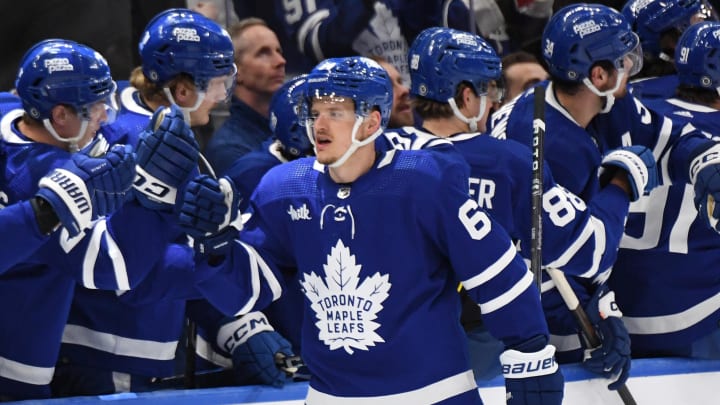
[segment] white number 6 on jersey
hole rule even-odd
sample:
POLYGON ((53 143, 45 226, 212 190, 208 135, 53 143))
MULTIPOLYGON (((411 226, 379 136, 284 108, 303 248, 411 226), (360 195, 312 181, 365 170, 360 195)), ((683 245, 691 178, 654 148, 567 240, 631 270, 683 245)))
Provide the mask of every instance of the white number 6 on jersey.
POLYGON ((471 237, 476 240, 480 240, 486 236, 491 230, 491 223, 490 219, 484 211, 480 210, 478 204, 469 198, 458 210, 458 217, 471 237))

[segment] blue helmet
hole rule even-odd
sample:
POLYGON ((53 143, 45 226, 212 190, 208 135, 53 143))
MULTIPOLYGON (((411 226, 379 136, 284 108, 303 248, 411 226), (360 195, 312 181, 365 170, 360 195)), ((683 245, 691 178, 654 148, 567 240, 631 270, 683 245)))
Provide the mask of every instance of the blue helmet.
POLYGON ((720 87, 720 22, 702 22, 690 26, 681 36, 676 46, 675 63, 679 80, 681 84, 710 89, 716 89, 720 87))
POLYGON ((313 148, 304 128, 299 123, 298 111, 300 99, 302 98, 303 88, 307 75, 301 75, 293 78, 283 84, 274 94, 270 103, 270 127, 275 137, 281 142, 288 153, 296 157, 304 156, 311 152, 313 148))
POLYGON ((702 0, 629 0, 623 8, 622 13, 640 38, 643 52, 653 57, 657 57, 661 54, 660 41, 661 34, 666 30, 674 28, 682 32, 690 23, 692 17, 701 11, 702 0))
POLYGON ((139 43, 139 50, 142 60, 142 70, 146 77, 154 83, 162 85, 179 74, 184 73, 190 75, 200 90, 206 90, 211 78, 236 74, 233 45, 228 32, 215 22, 196 12, 186 9, 169 9, 155 16, 148 24, 139 43))
POLYGON ((384 129, 389 121, 393 100, 393 93, 392 84, 385 69, 373 60, 363 57, 329 58, 320 63, 308 74, 304 92, 301 115, 306 120, 309 116, 308 108, 313 97, 330 96, 345 96, 354 100, 356 115, 366 115, 372 108, 377 107, 381 114, 381 125, 384 129))
POLYGON ((463 82, 470 84, 477 95, 487 94, 488 82, 501 78, 501 61, 491 46, 486 43, 481 37, 465 32, 449 28, 431 27, 421 32, 412 44, 408 53, 411 79, 410 93, 415 96, 419 96, 443 103, 454 97, 459 84, 463 82))
POLYGON ((630 25, 620 13, 613 9, 604 5, 579 3, 564 7, 553 15, 547 24, 542 37, 542 53, 553 78, 571 82, 580 82, 587 77, 593 64, 600 61, 610 61, 618 69, 623 67, 623 56, 633 56, 633 69, 627 74, 631 76, 642 68, 642 58, 638 37, 632 30, 630 25))
POLYGON ((58 39, 48 39, 38 43, 28 50, 23 57, 15 83, 16 89, 26 112, 35 119, 42 120, 50 118, 52 108, 60 104, 71 106, 81 114, 85 107, 110 98, 116 89, 116 85, 112 78, 108 64, 104 57, 93 49, 73 41, 58 39))

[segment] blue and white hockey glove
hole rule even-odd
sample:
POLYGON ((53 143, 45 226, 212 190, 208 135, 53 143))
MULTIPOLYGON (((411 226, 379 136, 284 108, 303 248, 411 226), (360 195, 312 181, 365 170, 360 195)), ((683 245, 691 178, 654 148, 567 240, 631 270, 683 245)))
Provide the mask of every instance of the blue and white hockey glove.
POLYGON ((242 200, 233 183, 229 178, 223 177, 218 180, 206 175, 201 175, 188 182, 179 205, 179 224, 182 230, 193 238, 193 245, 198 253, 208 255, 220 255, 229 246, 231 241, 235 239, 242 228, 242 220, 239 205, 242 200))
POLYGON ((600 182, 602 186, 608 183, 615 174, 618 169, 622 169, 627 173, 627 177, 630 184, 631 192, 630 200, 635 201, 643 195, 647 194, 654 188, 658 186, 658 178, 656 162, 651 150, 644 146, 640 145, 634 145, 613 150, 603 157, 601 164, 600 175, 600 182))
POLYGON ((36 195, 49 203, 63 227, 67 229, 70 236, 75 236, 89 227, 93 221, 114 211, 122 205, 135 177, 135 159, 130 146, 116 145, 102 157, 90 157, 86 149, 75 154, 61 167, 55 169, 39 181, 39 189, 36 195))
POLYGON ((720 197, 720 145, 715 145, 701 153, 692 160, 690 167, 690 177, 693 184, 695 193, 694 202, 700 216, 709 227, 720 233, 720 205, 715 204, 720 197))
POLYGON ((140 139, 136 149, 137 161, 137 175, 134 185, 135 194, 139 202, 145 207, 156 210, 172 211, 176 202, 177 195, 197 167, 199 155, 199 146, 188 123, 184 121, 183 114, 179 107, 172 105, 171 107, 158 109, 154 114, 147 129, 140 134, 140 139))
POLYGON ((233 365, 240 384, 264 384, 279 387, 292 380, 288 374, 283 368, 283 360, 288 357, 295 357, 292 351, 290 343, 274 330, 263 313, 259 312, 251 312, 239 318, 230 318, 228 323, 221 326, 217 335, 217 345, 232 357, 233 365))
POLYGON ((519 346, 505 351, 500 355, 500 359, 506 388, 506 404, 511 405, 561 405, 564 391, 564 378, 555 360, 555 347, 551 345, 544 345, 547 340, 544 336, 538 336, 519 346), (542 349, 534 351, 541 347, 542 349))
POLYGON ((586 313, 600 336, 601 347, 586 349, 583 362, 585 368, 612 381, 607 387, 612 390, 616 390, 628 380, 631 363, 630 336, 621 318, 622 314, 615 302, 615 294, 603 283, 593 295, 586 307, 586 313))

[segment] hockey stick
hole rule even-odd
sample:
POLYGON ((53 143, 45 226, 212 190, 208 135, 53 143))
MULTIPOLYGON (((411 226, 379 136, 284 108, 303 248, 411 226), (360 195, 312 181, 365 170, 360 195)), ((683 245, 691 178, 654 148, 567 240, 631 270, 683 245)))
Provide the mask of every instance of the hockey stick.
MULTIPOLYGON (((532 163, 533 174, 532 187, 532 217, 531 240, 531 268, 537 283, 538 289, 542 294, 542 206, 543 184, 544 145, 545 125, 545 86, 539 85, 534 88, 533 132, 532 143, 533 158, 532 163)), ((602 344, 600 338, 589 319, 586 313, 580 305, 579 300, 567 281, 564 274, 557 269, 547 268, 547 271, 566 305, 576 318, 589 347, 596 347, 602 344)), ((623 383, 617 391, 625 405, 637 405, 627 386, 623 383)))
POLYGON ((531 261, 530 268, 535 278, 536 284, 539 292, 541 292, 542 276, 542 211, 544 147, 545 123, 545 86, 539 85, 534 88, 533 128, 532 145, 532 200, 531 249, 531 261))
MULTIPOLYGON (((601 345, 600 338, 581 305, 576 295, 569 284, 563 272, 559 270, 551 268, 545 268, 550 276, 568 308, 573 314, 589 347, 597 347, 601 345)), ((637 405, 633 397, 626 384, 622 384, 617 391, 622 400, 625 405, 637 405)))

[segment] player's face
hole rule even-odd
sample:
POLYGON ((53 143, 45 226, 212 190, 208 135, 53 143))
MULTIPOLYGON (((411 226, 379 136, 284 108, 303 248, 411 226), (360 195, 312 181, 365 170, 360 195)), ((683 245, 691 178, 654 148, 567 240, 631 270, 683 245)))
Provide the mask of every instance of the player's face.
POLYGON ((403 78, 395 67, 391 64, 387 62, 380 62, 380 65, 386 70, 393 85, 393 103, 390 117, 388 127, 393 128, 397 128, 405 126, 412 126, 414 122, 413 112, 410 105, 409 88, 403 82, 403 78))
POLYGON ((87 121, 88 124, 83 135, 78 142, 78 145, 83 146, 90 142, 92 140, 102 124, 107 121, 108 117, 106 109, 107 105, 104 101, 99 101, 83 108, 82 111, 74 113, 72 118, 69 120, 67 130, 63 136, 69 138, 77 136, 82 128, 83 121, 87 121))
POLYGON ((621 79, 619 73, 616 69, 613 74, 615 80, 622 80, 618 88, 613 94, 617 98, 621 98, 627 95, 627 84, 630 78, 630 74, 628 72, 632 73, 635 69, 634 62, 633 58, 626 56, 623 60, 625 74, 624 74, 621 79))
POLYGON ((253 93, 271 95, 285 82, 285 60, 277 37, 273 31, 262 25, 250 26, 243 31, 238 41, 240 45, 237 49, 236 63, 238 68, 237 85, 253 93))
POLYGON ((540 64, 532 62, 524 62, 511 65, 504 70, 506 91, 505 100, 511 100, 535 84, 548 78, 548 74, 540 64))
POLYGON ((312 119, 312 128, 314 135, 314 139, 317 159, 319 163, 329 165, 339 160, 352 144, 352 129, 356 118, 354 108, 354 102, 350 99, 342 98, 321 97, 313 100, 310 111, 312 119))
MULTIPOLYGON (((210 80, 204 93, 204 98, 196 110, 190 112, 190 126, 203 125, 208 123, 210 119, 210 112, 218 103, 225 100, 228 95, 232 81, 232 76, 220 76, 210 80)), ((180 105, 183 107, 191 107, 196 104, 200 94, 194 85, 193 93, 194 94, 185 105, 180 105)))

